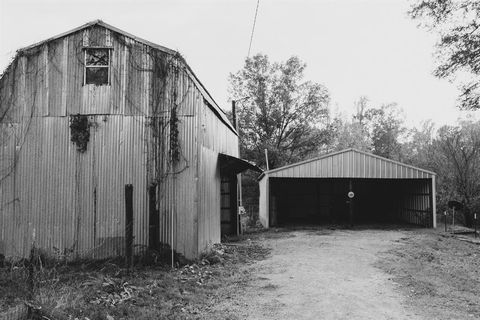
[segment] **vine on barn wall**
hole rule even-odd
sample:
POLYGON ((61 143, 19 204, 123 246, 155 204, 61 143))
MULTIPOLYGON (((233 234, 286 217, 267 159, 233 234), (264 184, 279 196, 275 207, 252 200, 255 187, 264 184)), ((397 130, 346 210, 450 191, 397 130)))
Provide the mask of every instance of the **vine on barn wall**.
MULTIPOLYGON (((128 52, 127 68, 132 70, 134 76, 147 72, 151 74, 149 78, 149 115, 145 115, 143 109, 138 100, 131 99, 136 96, 134 91, 131 95, 127 93, 126 98, 129 108, 138 113, 147 116, 147 125, 151 131, 153 141, 150 145, 154 157, 151 161, 152 179, 149 183, 158 185, 169 175, 175 175, 180 173, 188 167, 188 161, 183 153, 180 140, 179 125, 183 116, 180 111, 186 96, 190 90, 185 90, 185 95, 179 99, 178 91, 180 74, 184 72, 185 62, 182 56, 178 53, 171 54, 131 40, 123 35, 112 31, 111 36, 115 42, 127 48, 128 52)), ((137 88, 126 88, 133 91, 137 88)))
MULTIPOLYGON (((178 96, 178 90, 180 73, 185 72, 185 61, 179 53, 171 54, 136 42, 111 30, 112 44, 115 40, 120 46, 125 45, 128 51, 128 67, 141 72, 149 72, 153 74, 150 80, 150 113, 148 117, 147 125, 151 128, 153 137, 155 141, 154 178, 156 184, 170 174, 177 174, 188 168, 188 161, 183 154, 180 140, 179 125, 183 116, 180 111, 186 95, 190 92, 190 88, 186 88, 183 98, 178 96)), ((22 121, 15 134, 17 142, 17 149, 22 146, 25 141, 31 123, 40 101, 39 89, 45 87, 46 62, 56 72, 61 72, 56 52, 63 37, 25 51, 18 51, 12 62, 2 74, 0 80, 0 124, 22 121), (26 89, 30 107, 24 108, 18 93, 18 76, 25 71, 26 89), (16 110, 29 110, 20 116, 20 120, 14 119, 16 110), (26 63, 23 71, 22 63, 26 63), (43 55, 47 52, 45 60, 43 55)), ((76 145, 78 152, 86 152, 90 138, 90 130, 91 124, 86 116, 74 115, 70 117, 71 141, 76 145)), ((83 36, 77 36, 84 33, 80 31, 76 34, 69 35, 76 42, 72 58, 76 59, 79 65, 84 66, 83 43, 83 36)), ((143 112, 138 101, 132 101, 128 94, 126 98, 131 106, 143 112)), ((0 145, 8 140, 7 131, 0 131, 0 145)), ((121 77, 113 77, 116 87, 121 87, 121 77)), ((112 69, 120 67, 112 62, 112 69)), ((8 175, 3 173, 1 179, 8 175)), ((123 71, 116 69, 116 73, 123 71)))
MULTIPOLYGON (((37 108, 37 101, 39 89, 43 87, 45 83, 45 78, 46 64, 41 60, 41 55, 49 45, 45 44, 28 50, 17 51, 11 62, 0 76, 0 147, 4 147, 7 143, 12 143, 12 138, 15 145, 15 152, 7 159, 0 159, 1 162, 10 164, 2 169, 0 173, 0 184, 15 172, 18 160, 18 155, 22 149, 30 130, 32 121, 37 108), (21 94, 21 81, 22 77, 27 90, 23 96, 21 94)), ((9 202, 6 204, 0 203, 0 211, 5 206, 12 204, 14 202, 9 202)))
MULTIPOLYGON (((179 86, 185 84, 182 80, 187 68, 183 58, 179 53, 172 54, 139 43, 111 30, 112 44, 116 40, 115 48, 127 49, 127 72, 150 73, 148 87, 149 112, 146 114, 139 100, 133 95, 126 94, 125 98, 135 114, 146 116, 146 122, 154 142, 148 141, 151 151, 151 184, 158 186, 169 176, 174 176, 179 174, 190 166, 182 148, 180 129, 181 121, 187 116, 183 110, 187 95, 191 94, 192 84, 190 80, 180 92, 179 86)), ((14 136, 16 147, 15 155, 19 154, 27 138, 33 119, 38 115, 42 115, 49 104, 41 90, 46 88, 47 64, 49 69, 49 76, 64 72, 62 68, 62 59, 59 59, 63 49, 63 37, 25 51, 19 51, 0 79, 0 124, 19 122, 13 133, 0 127, 0 148, 11 141, 9 135, 14 136), (23 84, 26 89, 26 96, 24 100, 19 90, 23 84), (21 80, 24 75, 25 81, 21 80)), ((86 152, 91 138, 92 123, 87 115, 70 115, 69 126, 71 141, 80 153, 86 152)), ((72 61, 76 68, 84 68, 83 40, 82 31, 68 36, 68 52, 69 66, 72 61)), ((113 60, 123 56, 123 51, 116 51, 116 55, 112 57, 112 84, 119 88, 126 84, 122 83, 123 66, 113 60)), ((14 171, 18 159, 16 157, 12 166, 7 172, 0 172, 0 183, 14 171)), ((164 193, 159 192, 160 196, 156 199, 157 205, 164 193)))
POLYGON ((69 121, 70 119, 71 140, 77 147, 77 151, 83 153, 87 150, 87 146, 90 139, 90 127, 92 127, 92 122, 89 121, 88 116, 79 114, 75 115, 71 115, 69 121))

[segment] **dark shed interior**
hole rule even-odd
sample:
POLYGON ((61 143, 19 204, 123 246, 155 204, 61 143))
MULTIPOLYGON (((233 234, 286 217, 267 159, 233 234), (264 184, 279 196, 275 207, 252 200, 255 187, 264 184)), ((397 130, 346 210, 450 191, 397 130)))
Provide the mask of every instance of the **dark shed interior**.
POLYGON ((311 224, 339 224, 343 225, 384 223, 409 223, 427 227, 432 227, 432 218, 431 179, 385 179, 363 178, 270 178, 270 226, 300 225, 311 224), (355 194, 351 200, 347 195, 351 190, 355 194))

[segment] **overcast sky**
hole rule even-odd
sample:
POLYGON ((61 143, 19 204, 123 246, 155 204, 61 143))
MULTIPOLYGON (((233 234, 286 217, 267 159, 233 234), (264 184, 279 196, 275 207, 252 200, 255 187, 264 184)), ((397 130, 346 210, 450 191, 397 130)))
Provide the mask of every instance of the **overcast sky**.
MULTIPOLYGON (((284 60, 293 55, 297 55, 307 63, 306 75, 308 79, 325 85, 332 94, 332 111, 338 110, 351 115, 354 101, 363 95, 369 97, 373 104, 397 102, 404 111, 408 125, 417 125, 421 120, 432 119, 438 124, 453 123, 462 113, 455 108, 455 101, 458 93, 457 86, 445 80, 436 79, 432 74, 435 65, 433 57, 436 36, 416 27, 417 23, 407 16, 410 0, 260 0, 257 22, 252 47, 252 54, 260 52, 269 55, 272 60, 284 60)), ((138 0, 134 1, 116 0, 0 0, 0 69, 5 69, 17 49, 45 39, 96 19, 100 19, 123 30, 155 43, 180 51, 221 107, 228 108, 228 74, 240 70, 247 54, 250 36, 257 0, 138 0)))

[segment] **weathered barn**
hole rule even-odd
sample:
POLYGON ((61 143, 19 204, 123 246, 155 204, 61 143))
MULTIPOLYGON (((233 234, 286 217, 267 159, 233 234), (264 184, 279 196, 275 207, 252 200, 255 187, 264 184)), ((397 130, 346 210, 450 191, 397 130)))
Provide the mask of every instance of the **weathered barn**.
POLYGON ((100 21, 95 21, 18 51, 13 61, 0 78, 0 253, 8 257, 26 257, 34 243, 36 247, 62 256, 99 258, 124 254, 125 247, 126 220, 125 185, 133 185, 133 244, 136 251, 166 243, 188 258, 194 258, 214 243, 220 242, 222 233, 235 233, 237 229, 236 174, 249 165, 238 159, 238 137, 235 129, 179 53, 136 37, 100 21))
POLYGON ((354 149, 348 149, 320 157, 264 172, 259 179, 260 192, 259 209, 260 220, 265 227, 293 224, 306 224, 337 223, 341 224, 374 223, 409 223, 429 227, 436 227, 435 173, 354 149))

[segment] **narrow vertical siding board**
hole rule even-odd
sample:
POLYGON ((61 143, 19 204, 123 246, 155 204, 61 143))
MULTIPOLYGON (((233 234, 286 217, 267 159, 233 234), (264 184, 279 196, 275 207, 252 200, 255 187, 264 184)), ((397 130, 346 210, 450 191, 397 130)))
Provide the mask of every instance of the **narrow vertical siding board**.
POLYGON ((64 91, 64 78, 66 77, 65 66, 65 41, 62 39, 51 42, 47 45, 48 51, 47 58, 48 64, 48 114, 52 116, 64 116, 65 114, 63 107, 64 91))
POLYGON ((66 104, 67 110, 67 114, 76 114, 80 113, 82 105, 83 93, 82 89, 83 87, 84 59, 84 53, 82 49, 83 37, 83 32, 77 32, 67 37, 68 41, 68 48, 67 75, 68 73, 67 81, 66 104))

